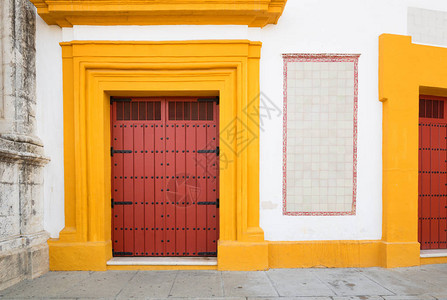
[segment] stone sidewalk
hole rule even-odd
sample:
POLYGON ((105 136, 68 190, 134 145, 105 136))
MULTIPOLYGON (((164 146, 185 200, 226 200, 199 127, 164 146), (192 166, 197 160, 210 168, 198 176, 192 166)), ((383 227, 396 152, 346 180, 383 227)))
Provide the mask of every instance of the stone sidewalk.
POLYGON ((34 280, 23 282, 0 292, 0 299, 25 299, 29 298, 48 299, 174 299, 212 299, 280 299, 284 300, 293 299, 394 299, 447 299, 447 264, 407 268, 387 269, 378 268, 320 269, 274 269, 263 272, 180 271, 118 271, 96 272, 51 272, 34 280))

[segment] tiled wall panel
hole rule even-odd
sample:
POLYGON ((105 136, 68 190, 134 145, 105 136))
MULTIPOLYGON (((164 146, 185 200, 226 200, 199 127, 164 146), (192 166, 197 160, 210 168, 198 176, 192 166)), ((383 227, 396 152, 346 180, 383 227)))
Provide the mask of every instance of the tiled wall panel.
POLYGON ((346 215, 355 214, 356 171, 357 101, 357 77, 358 55, 309 55, 289 54, 284 56, 284 205, 283 212, 287 215, 346 215))
POLYGON ((436 45, 447 46, 447 12, 443 11, 430 10, 421 8, 409 7, 407 12, 408 34, 412 36, 412 41, 416 43, 429 44, 436 45))

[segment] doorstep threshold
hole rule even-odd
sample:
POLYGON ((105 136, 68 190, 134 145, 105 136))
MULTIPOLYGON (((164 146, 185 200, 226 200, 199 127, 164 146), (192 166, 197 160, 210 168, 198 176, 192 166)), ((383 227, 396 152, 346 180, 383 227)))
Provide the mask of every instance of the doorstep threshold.
POLYGON ((440 257, 447 257, 447 249, 433 249, 429 250, 421 250, 420 253, 420 257, 423 258, 440 257))
POLYGON ((106 262, 108 266, 217 266, 217 257, 115 257, 106 262))

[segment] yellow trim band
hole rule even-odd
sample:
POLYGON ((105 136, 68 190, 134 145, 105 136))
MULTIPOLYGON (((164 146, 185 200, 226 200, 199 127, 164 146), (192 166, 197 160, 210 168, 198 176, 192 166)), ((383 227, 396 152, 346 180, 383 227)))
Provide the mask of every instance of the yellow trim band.
POLYGON ((49 25, 58 25, 62 27, 71 27, 75 25, 185 25, 247 25, 251 27, 262 27, 268 24, 276 24, 284 9, 287 0, 244 0, 230 1, 226 0, 200 1, 195 0, 173 1, 153 0, 149 1, 133 0, 123 0, 119 1, 105 0, 87 1, 79 0, 59 1, 43 0, 30 0, 36 7, 39 15, 49 25))

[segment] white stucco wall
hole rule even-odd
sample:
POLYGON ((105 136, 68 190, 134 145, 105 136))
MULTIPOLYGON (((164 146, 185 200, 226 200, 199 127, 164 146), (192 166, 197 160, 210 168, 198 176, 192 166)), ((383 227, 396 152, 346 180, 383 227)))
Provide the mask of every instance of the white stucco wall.
POLYGON ((37 15, 36 24, 36 70, 37 118, 37 135, 43 140, 45 153, 51 160, 45 168, 44 175, 44 228, 50 233, 51 237, 58 237, 59 232, 64 228, 64 178, 63 155, 63 112, 62 89, 62 66, 61 49, 59 45, 62 37, 62 30, 57 26, 49 26, 37 15))
POLYGON ((353 216, 282 216, 282 135, 283 125, 282 116, 264 120, 266 125, 260 136, 261 152, 260 171, 260 184, 261 224, 267 240, 340 240, 381 239, 382 189, 381 155, 382 105, 378 100, 378 38, 381 33, 407 34, 407 6, 447 11, 446 0, 369 0, 365 1, 351 0, 336 1, 328 0, 289 0, 278 25, 270 25, 262 29, 243 26, 80 26, 61 29, 47 26, 39 17, 37 31, 37 88, 39 108, 39 134, 45 144, 46 154, 53 158, 45 173, 45 226, 54 238, 63 227, 63 175, 62 92, 61 59, 59 41, 82 40, 139 40, 143 41, 221 39, 248 39, 263 42, 261 62, 261 91, 279 107, 283 106, 283 70, 281 53, 354 53, 361 54, 359 62, 358 135, 358 161, 357 214, 353 216))

